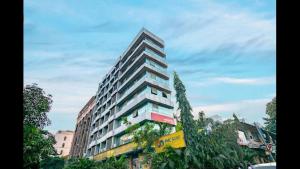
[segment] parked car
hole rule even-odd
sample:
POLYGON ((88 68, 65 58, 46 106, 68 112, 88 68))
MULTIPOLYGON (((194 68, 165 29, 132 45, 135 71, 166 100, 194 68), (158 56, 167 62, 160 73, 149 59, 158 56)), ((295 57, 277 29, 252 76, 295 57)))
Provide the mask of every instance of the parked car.
POLYGON ((253 165, 253 169, 276 169, 276 162, 271 162, 273 163, 265 163, 261 164, 253 165))

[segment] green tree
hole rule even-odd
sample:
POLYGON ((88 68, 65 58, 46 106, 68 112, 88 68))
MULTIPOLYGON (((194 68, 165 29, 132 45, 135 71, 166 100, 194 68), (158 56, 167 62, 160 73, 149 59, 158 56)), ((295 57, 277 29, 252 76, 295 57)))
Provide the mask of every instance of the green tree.
POLYGON ((27 85, 23 91, 23 95, 24 115, 24 124, 27 125, 29 124, 41 129, 42 129, 46 126, 51 124, 51 121, 48 119, 47 114, 50 111, 52 103, 52 96, 48 94, 49 95, 46 95, 42 88, 38 87, 39 86, 35 83, 32 85, 27 85))
POLYGON ((126 119, 128 118, 123 118, 123 123, 129 126, 126 130, 127 134, 133 135, 133 139, 132 141, 138 145, 137 149, 142 149, 142 152, 144 156, 144 161, 143 159, 142 164, 149 164, 152 158, 153 153, 155 153, 153 145, 161 136, 165 135, 170 134, 172 130, 172 126, 168 124, 159 122, 154 123, 152 122, 147 122, 142 125, 138 124, 131 125, 133 124, 126 119), (157 127, 154 126, 159 126, 157 127))
POLYGON ((43 159, 40 164, 40 168, 43 169, 63 169, 64 165, 65 162, 63 158, 57 157, 48 157, 44 159, 43 159))
POLYGON ((126 160, 125 156, 122 156, 118 158, 114 157, 109 158, 103 161, 101 161, 97 163, 97 167, 95 168, 100 169, 129 169, 129 163, 127 159, 126 160))
POLYGON ((276 133, 276 97, 274 97, 271 102, 267 103, 266 108, 266 114, 269 116, 266 118, 264 118, 266 127, 265 128, 266 130, 271 132, 276 133))
POLYGON ((192 108, 186 96, 186 91, 185 87, 176 72, 174 72, 174 88, 176 92, 176 101, 178 104, 178 108, 180 111, 180 121, 182 125, 185 140, 186 144, 186 148, 185 152, 186 158, 183 159, 188 163, 192 161, 199 167, 197 159, 195 156, 197 153, 197 148, 196 150, 197 144, 197 131, 195 121, 193 120, 192 109, 192 108))
POLYGON ((69 159, 65 165, 66 166, 62 169, 97 169, 97 165, 96 161, 85 158, 75 158, 77 159, 71 158, 73 159, 69 159))
POLYGON ((23 129, 23 167, 30 169, 39 168, 40 161, 46 158, 50 155, 55 155, 56 153, 53 144, 55 144, 55 139, 50 133, 42 129, 46 126, 50 124, 50 120, 46 117, 51 107, 52 101, 51 95, 46 95, 44 91, 35 84, 32 85, 27 85, 23 91, 24 114, 23 129))

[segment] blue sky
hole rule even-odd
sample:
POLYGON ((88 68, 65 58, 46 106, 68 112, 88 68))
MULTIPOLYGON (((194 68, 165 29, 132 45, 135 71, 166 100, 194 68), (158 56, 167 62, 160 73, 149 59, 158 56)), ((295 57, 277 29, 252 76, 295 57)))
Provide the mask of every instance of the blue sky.
MULTIPOLYGON (((96 93, 98 84, 104 75, 108 71, 143 26, 163 39, 166 47, 167 59, 169 66, 168 70, 170 74, 176 69, 187 89, 187 94, 196 116, 198 111, 205 110, 207 117, 217 114, 224 118, 231 117, 233 112, 244 118, 249 122, 257 121, 263 123, 262 119, 265 115, 265 106, 276 94, 276 21, 275 0, 170 0, 160 1, 156 0, 146 1, 133 0, 129 1, 97 0, 82 1, 74 0, 46 0, 40 1, 26 0, 24 4, 24 80, 25 84, 37 83, 48 93, 52 94, 54 102, 49 116, 53 124, 46 128, 53 132, 60 130, 74 130, 76 117, 78 113, 92 95, 96 93)), ((169 85, 173 85, 171 80, 169 85)))

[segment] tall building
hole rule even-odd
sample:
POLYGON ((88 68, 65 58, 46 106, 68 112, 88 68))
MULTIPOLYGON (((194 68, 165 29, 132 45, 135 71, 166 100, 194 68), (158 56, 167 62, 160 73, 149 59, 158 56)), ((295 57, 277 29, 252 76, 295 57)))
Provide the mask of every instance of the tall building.
POLYGON ((58 131, 54 136, 56 141, 56 145, 55 143, 54 148, 55 148, 57 153, 58 153, 60 157, 67 157, 69 154, 71 147, 73 137, 74 133, 75 132, 67 130, 65 131, 58 131))
POLYGON ((82 157, 85 155, 86 151, 87 144, 89 132, 91 124, 91 121, 93 109, 95 105, 95 96, 92 96, 90 99, 82 109, 79 113, 77 119, 75 133, 73 139, 72 145, 70 153, 70 157, 82 157))
POLYGON ((99 86, 96 96, 96 103, 92 120, 88 147, 87 156, 90 157, 103 153, 111 149, 125 145, 132 141, 132 136, 125 132, 128 127, 121 120, 125 118, 133 125, 139 123, 142 127, 145 122, 160 122, 167 123, 174 126, 176 122, 173 116, 173 104, 171 100, 171 91, 169 87, 169 77, 167 70, 166 54, 164 50, 164 41, 147 30, 143 28, 134 39, 126 50, 118 59, 112 68, 104 77, 99 86))

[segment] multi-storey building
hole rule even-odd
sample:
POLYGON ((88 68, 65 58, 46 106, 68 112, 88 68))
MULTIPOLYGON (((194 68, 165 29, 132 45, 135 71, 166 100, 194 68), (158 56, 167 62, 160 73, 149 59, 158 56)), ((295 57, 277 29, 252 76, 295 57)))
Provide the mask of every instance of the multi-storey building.
POLYGON ((56 150, 56 151, 60 157, 67 157, 69 154, 71 147, 72 141, 74 134, 74 132, 69 130, 63 131, 59 130, 54 136, 55 137, 56 143, 54 146, 54 147, 56 150))
POLYGON ((82 157, 85 155, 87 144, 88 137, 91 124, 91 120, 93 109, 95 105, 95 96, 92 96, 90 99, 82 109, 79 113, 77 119, 75 133, 73 139, 72 145, 70 153, 70 157, 82 157))
POLYGON ((124 145, 131 141, 132 137, 126 133, 127 125, 122 123, 122 119, 126 118, 132 125, 138 123, 142 126, 146 122, 164 122, 174 126, 176 122, 173 116, 173 104, 171 100, 171 91, 169 87, 169 77, 167 70, 166 54, 164 50, 164 41, 147 30, 143 28, 134 39, 126 50, 119 58, 116 63, 104 77, 99 86, 96 96, 96 103, 92 120, 88 147, 87 156, 91 157, 108 150, 114 148, 124 145))

